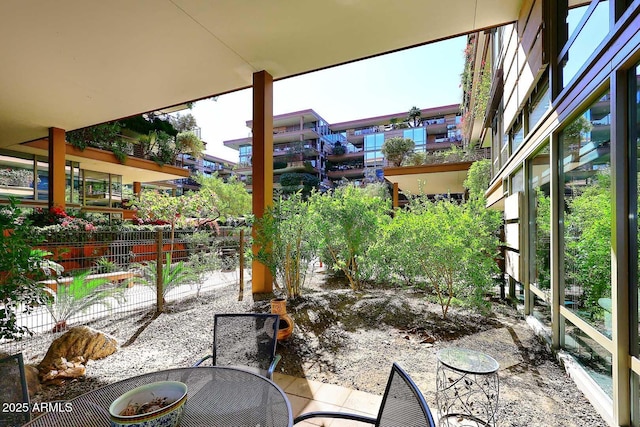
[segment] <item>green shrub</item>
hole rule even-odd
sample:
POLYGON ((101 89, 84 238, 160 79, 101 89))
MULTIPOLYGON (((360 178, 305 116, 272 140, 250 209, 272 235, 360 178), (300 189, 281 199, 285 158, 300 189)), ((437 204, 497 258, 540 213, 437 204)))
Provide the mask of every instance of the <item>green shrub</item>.
POLYGON ((360 271, 360 264, 364 258, 368 247, 378 239, 381 226, 390 220, 390 201, 386 198, 382 198, 378 194, 372 195, 365 189, 349 185, 337 188, 331 193, 320 194, 315 192, 310 199, 310 208, 313 213, 314 222, 323 260, 335 271, 341 271, 346 276, 352 289, 359 290, 365 277, 366 270, 360 271))

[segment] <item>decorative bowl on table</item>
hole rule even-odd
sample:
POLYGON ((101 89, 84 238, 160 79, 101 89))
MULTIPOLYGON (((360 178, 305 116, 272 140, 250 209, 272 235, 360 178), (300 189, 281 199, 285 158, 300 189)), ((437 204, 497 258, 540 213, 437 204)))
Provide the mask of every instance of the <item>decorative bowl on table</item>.
POLYGON ((112 427, 175 427, 179 425, 187 398, 187 387, 184 383, 173 381, 160 381, 138 387, 125 393, 116 399, 109 407, 112 427))

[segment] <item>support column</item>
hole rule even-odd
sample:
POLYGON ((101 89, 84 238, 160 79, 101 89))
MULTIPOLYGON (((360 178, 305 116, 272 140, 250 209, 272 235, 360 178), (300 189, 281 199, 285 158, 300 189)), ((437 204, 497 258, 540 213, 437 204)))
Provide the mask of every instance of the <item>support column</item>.
POLYGON ((54 207, 58 207, 65 208, 66 200, 65 193, 66 185, 65 160, 66 148, 65 137, 66 133, 64 129, 53 128, 49 128, 48 141, 48 161, 49 165, 48 174, 48 204, 49 208, 54 207))
POLYGON ((399 207, 399 190, 398 183, 393 183, 393 207, 394 209, 399 207))
MULTIPOLYGON (((273 200, 273 77, 264 70, 253 74, 253 121, 252 178, 253 182, 252 203, 253 214, 257 219, 262 217, 266 207, 272 204, 273 200)), ((254 259, 252 263, 252 293, 266 293, 272 291, 272 277, 267 267, 254 259)), ((258 246, 254 244, 252 249, 254 254, 258 251, 258 246)))
POLYGON ((137 198, 140 196, 141 190, 141 182, 134 181, 133 184, 133 193, 136 198, 137 198))

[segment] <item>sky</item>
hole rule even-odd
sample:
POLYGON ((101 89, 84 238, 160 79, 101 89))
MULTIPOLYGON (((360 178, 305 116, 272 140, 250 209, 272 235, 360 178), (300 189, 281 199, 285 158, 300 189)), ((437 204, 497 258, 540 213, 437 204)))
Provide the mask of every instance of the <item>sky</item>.
MULTIPOLYGON (((408 112, 413 105, 421 109, 459 103, 461 99, 460 77, 463 67, 463 51, 466 41, 465 36, 352 63, 274 82, 274 115, 307 109, 312 109, 330 123, 334 123, 375 116, 408 112)), ((201 129, 201 137, 207 144, 207 154, 238 162, 238 151, 223 146, 223 141, 250 136, 250 131, 245 122, 252 119, 252 93, 250 89, 219 96, 217 100, 206 100, 197 102, 191 111, 201 129)))

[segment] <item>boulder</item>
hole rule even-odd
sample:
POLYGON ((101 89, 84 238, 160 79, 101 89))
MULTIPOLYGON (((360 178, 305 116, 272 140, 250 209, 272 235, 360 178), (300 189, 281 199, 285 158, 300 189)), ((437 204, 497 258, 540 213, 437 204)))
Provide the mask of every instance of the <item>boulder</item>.
POLYGON ((66 371, 62 367, 67 365, 71 360, 74 365, 73 370, 76 376, 84 375, 84 369, 79 369, 79 366, 89 360, 95 360, 103 358, 117 351, 117 340, 106 334, 86 326, 74 327, 52 342, 47 353, 41 362, 38 367, 42 378, 49 378, 48 374, 52 371, 66 371))
POLYGON ((39 371, 37 367, 33 365, 25 365, 25 374, 29 395, 32 399, 41 389, 41 386, 39 378, 39 371))
MULTIPOLYGON (((28 392, 30 397, 33 398, 41 389, 41 387, 38 375, 39 373, 38 368, 32 365, 25 365, 24 368, 28 392)), ((13 394, 19 391, 14 385, 20 381, 19 375, 15 371, 15 377, 11 375, 4 377, 0 383, 0 391, 4 393, 11 389, 13 394)), ((10 353, 0 352, 0 359, 10 356, 10 353)), ((18 400, 22 397, 20 395, 16 395, 18 400)))

